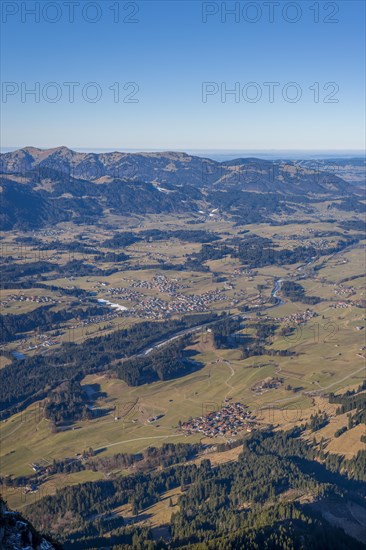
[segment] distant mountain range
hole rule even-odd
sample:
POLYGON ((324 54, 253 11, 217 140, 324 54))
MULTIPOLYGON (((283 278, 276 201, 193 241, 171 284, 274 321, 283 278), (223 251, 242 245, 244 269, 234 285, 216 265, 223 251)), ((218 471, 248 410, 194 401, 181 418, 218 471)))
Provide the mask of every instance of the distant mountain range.
POLYGON ((300 166, 306 167, 311 169, 331 172, 348 182, 354 185, 364 187, 366 186, 366 163, 365 156, 361 157, 349 158, 339 158, 335 157, 330 159, 301 160, 297 161, 300 166))
POLYGON ((289 213, 300 204, 309 204, 316 200, 345 199, 360 193, 359 189, 331 172, 315 170, 307 164, 278 162, 251 158, 242 158, 221 162, 177 152, 141 153, 127 153, 117 152, 96 154, 75 152, 65 147, 45 150, 31 147, 0 155, 2 202, 1 229, 6 230, 15 228, 22 229, 33 229, 63 221, 82 223, 94 222, 110 213, 124 216, 133 214, 164 213, 186 213, 196 217, 226 215, 241 223, 253 223, 273 215, 289 213))

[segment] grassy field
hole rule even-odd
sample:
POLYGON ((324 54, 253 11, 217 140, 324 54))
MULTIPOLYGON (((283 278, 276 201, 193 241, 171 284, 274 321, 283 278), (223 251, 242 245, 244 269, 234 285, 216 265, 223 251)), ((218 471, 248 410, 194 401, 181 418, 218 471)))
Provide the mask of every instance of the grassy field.
MULTIPOLYGON (((364 361, 365 329, 356 328, 365 325, 364 311, 351 303, 343 309, 332 307, 345 298, 335 292, 344 278, 358 277, 343 284, 350 289, 350 300, 365 299, 364 281, 359 276, 365 271, 362 244, 331 258, 323 257, 313 265, 322 265, 321 269, 299 281, 304 287, 307 295, 319 296, 323 301, 313 306, 287 301, 261 313, 276 319, 282 329, 287 326, 295 328, 290 336, 281 336, 279 329, 269 347, 276 350, 288 350, 296 352, 295 356, 264 355, 243 360, 240 350, 215 350, 210 334, 204 333, 191 345, 202 368, 184 377, 137 387, 128 387, 123 381, 105 376, 87 376, 81 383, 86 386, 97 385, 105 395, 96 402, 99 407, 116 411, 90 421, 77 422, 69 431, 52 433, 49 422, 43 418, 39 403, 32 404, 27 410, 12 416, 0 425, 0 475, 32 475, 31 463, 42 463, 73 456, 91 447, 100 455, 109 456, 120 452, 137 453, 150 446, 158 446, 165 442, 199 442, 199 434, 187 437, 178 428, 178 422, 219 409, 228 397, 247 404, 261 425, 273 424, 279 429, 286 429, 307 420, 314 411, 327 410, 331 415, 331 423, 317 433, 317 437, 324 435, 329 451, 352 454, 361 448, 361 427, 357 427, 334 439, 334 431, 342 426, 343 418, 336 417, 327 400, 320 397, 323 393, 343 391, 360 383, 365 377, 364 361), (253 385, 269 377, 282 377, 284 382, 277 388, 256 396, 253 385), (301 327, 286 317, 302 312, 309 308, 318 314, 301 327), (164 415, 156 423, 149 423, 148 419, 158 414, 164 415)), ((225 300, 213 303, 212 309, 236 311, 233 300, 252 305, 261 285, 263 299, 269 300, 275 279, 298 275, 300 264, 282 267, 270 266, 256 269, 254 274, 240 273, 240 263, 232 257, 208 262, 210 273, 137 269, 117 272, 106 277, 92 276, 51 278, 44 283, 65 288, 77 287, 95 293, 95 298, 111 299, 107 293, 108 286, 100 286, 101 281, 112 287, 128 288, 132 281, 150 281, 158 273, 177 279, 184 294, 197 294, 224 287, 224 283, 213 282, 214 275, 222 274, 233 287, 225 290, 225 300)), ((234 235, 245 229, 264 237, 273 238, 280 248, 291 248, 309 242, 313 237, 313 232, 334 230, 333 224, 318 222, 310 225, 294 224, 273 227, 266 224, 236 228, 226 221, 193 225, 195 229, 211 230, 222 235, 234 235)), ((200 244, 169 242, 137 243, 127 249, 134 263, 153 263, 158 257, 170 263, 182 263, 185 256, 199 250, 200 244)), ((72 338, 77 343, 101 333, 102 328, 108 331, 137 322, 138 318, 118 318, 108 322, 74 329, 72 338)), ((125 228, 149 229, 153 228, 188 229, 180 217, 167 219, 154 216, 143 221, 138 218, 129 219, 125 228)), ((101 473, 88 471, 49 479, 41 491, 52 492, 59 486, 100 478, 101 473)), ((2 301, 12 294, 47 295, 61 302, 52 307, 67 307, 72 299, 50 289, 8 289, 2 293, 2 301)), ((164 500, 148 512, 153 522, 160 526, 171 512, 164 500)), ((41 305, 30 301, 13 301, 8 304, 4 313, 23 313, 41 305)), ((84 227, 83 235, 100 242, 110 237, 111 232, 84 227)), ((61 241, 72 240, 81 229, 68 224, 57 238, 61 241)), ((155 289, 137 288, 142 295, 170 301, 172 297, 155 289)), ((254 333, 246 325, 259 320, 253 308, 245 317, 243 333, 254 333)), ((17 508, 23 505, 24 495, 17 489, 9 498, 11 505, 17 508)), ((29 341, 10 343, 5 349, 23 349, 29 341)), ((68 339, 73 321, 65 323, 63 339, 68 339)), ((1 357, 0 367, 4 367, 10 360, 1 357)), ((7 244, 11 253, 14 242, 10 240, 7 244)), ((60 262, 66 263, 67 255, 63 254, 60 262)), ((113 264, 102 264, 106 270, 113 264)), ((131 305, 116 298, 123 305, 131 305)), ((31 494, 26 498, 40 498, 31 494)), ((235 459, 235 451, 230 459, 235 459)))
MULTIPOLYGON (((296 357, 260 356, 242 360, 240 350, 216 350, 213 346, 209 335, 201 335, 193 346, 197 353, 196 359, 204 364, 203 368, 182 378, 135 387, 129 387, 122 381, 102 376, 88 376, 82 383, 86 385, 98 384, 106 396, 97 403, 106 409, 115 407, 120 420, 116 422, 113 413, 91 421, 76 423, 75 429, 55 434, 51 433, 50 425, 40 414, 37 404, 30 406, 25 412, 15 415, 1 425, 1 471, 6 475, 26 475, 31 473, 30 464, 42 460, 70 457, 90 447, 108 455, 118 452, 138 452, 150 445, 158 445, 165 441, 199 441, 199 435, 186 437, 177 430, 178 422, 219 409, 228 397, 245 403, 256 412, 261 422, 270 422, 273 409, 282 411, 276 421, 280 426, 288 424, 288 418, 306 415, 312 410, 312 399, 302 393, 308 391, 336 391, 364 380, 363 359, 355 354, 360 345, 360 333, 353 328, 354 321, 349 311, 340 325, 336 337, 336 343, 323 341, 328 335, 315 318, 301 333, 299 340, 293 344, 280 337, 272 344, 278 349, 286 347, 299 353, 296 357), (259 396, 254 394, 251 388, 256 382, 275 375, 284 377, 284 384, 259 396), (147 419, 158 414, 164 415, 157 423, 149 424, 147 419), (285 390, 288 384, 302 391, 285 390), (123 418, 125 412, 130 409, 127 417, 123 418)), ((323 320, 329 322, 331 318, 323 320)))

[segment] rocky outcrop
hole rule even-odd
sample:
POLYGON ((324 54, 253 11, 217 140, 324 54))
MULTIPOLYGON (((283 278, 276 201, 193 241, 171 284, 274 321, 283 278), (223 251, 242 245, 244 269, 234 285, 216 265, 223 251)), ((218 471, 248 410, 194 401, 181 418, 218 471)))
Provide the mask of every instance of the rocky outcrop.
POLYGON ((19 513, 9 510, 5 502, 0 498, 0 549, 5 550, 59 550, 61 546, 55 545, 37 532, 31 524, 22 517, 19 513))

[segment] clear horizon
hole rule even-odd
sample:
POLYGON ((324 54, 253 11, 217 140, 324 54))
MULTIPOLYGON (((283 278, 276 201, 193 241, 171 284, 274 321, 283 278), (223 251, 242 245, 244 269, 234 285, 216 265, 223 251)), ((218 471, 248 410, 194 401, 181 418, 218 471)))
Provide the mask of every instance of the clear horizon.
MULTIPOLYGON (((229 160, 237 158, 241 156, 247 157, 254 156, 265 159, 272 160, 280 159, 299 160, 305 160, 335 158, 361 158, 365 159, 366 152, 362 150, 324 150, 272 149, 237 150, 231 149, 173 149, 167 148, 155 149, 145 148, 131 149, 123 147, 116 147, 94 148, 66 146, 64 146, 73 151, 85 153, 106 153, 111 152, 134 153, 173 152, 181 152, 197 156, 206 156, 210 157, 214 160, 229 160)), ((0 154, 20 150, 26 147, 33 147, 44 150, 57 148, 63 146, 52 147, 27 145, 19 147, 0 147, 0 154)))
MULTIPOLYGON (((186 153, 194 156, 210 158, 219 162, 226 160, 233 160, 240 157, 253 157, 265 160, 311 160, 334 159, 365 159, 366 155, 365 151, 359 150, 319 150, 315 151, 307 150, 287 149, 277 150, 273 149, 251 150, 209 149, 171 149, 167 148, 157 149, 131 149, 124 147, 102 147, 104 148, 73 147, 63 146, 74 151, 84 153, 110 153, 114 152, 125 153, 150 153, 177 152, 186 153)), ((0 154, 3 154, 24 149, 24 147, 0 147, 0 154)), ((53 149, 56 147, 35 147, 44 150, 53 149)), ((33 147, 29 144, 27 147, 33 147)))

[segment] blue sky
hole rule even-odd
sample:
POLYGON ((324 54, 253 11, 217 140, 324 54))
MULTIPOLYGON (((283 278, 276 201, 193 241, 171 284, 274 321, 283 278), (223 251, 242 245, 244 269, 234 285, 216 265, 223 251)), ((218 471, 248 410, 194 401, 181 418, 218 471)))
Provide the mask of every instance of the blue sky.
POLYGON ((213 150, 265 150, 274 149, 343 150, 364 148, 364 60, 365 3, 360 1, 322 2, 271 2, 273 11, 272 23, 268 2, 144 1, 135 2, 108 0, 97 2, 75 1, 74 22, 70 21, 70 7, 62 0, 51 2, 9 2, 2 0, 2 46, 1 147, 30 145, 45 147, 62 145, 87 148, 213 150), (69 102, 71 85, 66 82, 74 82, 74 102, 69 102), (39 9, 39 21, 25 9, 39 9), (273 101, 269 97, 270 82, 275 82, 273 101), (225 13, 236 5, 241 10, 234 15, 225 13), (31 88, 36 89, 36 95, 25 94, 31 88), (235 88, 236 94, 224 94, 235 88), (102 96, 94 102, 95 94, 102 96))

